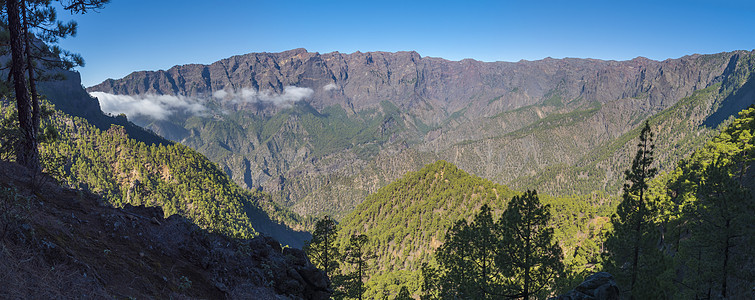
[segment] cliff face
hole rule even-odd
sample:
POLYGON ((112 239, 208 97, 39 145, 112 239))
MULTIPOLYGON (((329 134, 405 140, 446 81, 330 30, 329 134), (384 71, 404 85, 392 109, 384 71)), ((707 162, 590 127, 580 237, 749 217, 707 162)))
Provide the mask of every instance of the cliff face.
POLYGON ((588 59, 546 59, 538 61, 505 62, 453 61, 423 57, 414 52, 329 53, 320 54, 298 49, 279 53, 255 53, 236 56, 207 65, 182 65, 163 71, 135 72, 120 80, 108 80, 87 90, 93 92, 144 97, 168 94, 204 107, 201 113, 176 113, 162 120, 140 118, 137 123, 197 149, 222 166, 239 184, 272 192, 275 199, 304 214, 330 213, 340 216, 362 201, 364 196, 406 173, 438 159, 446 159, 473 174, 519 188, 536 188, 555 195, 596 191, 616 192, 629 154, 626 147, 635 127, 650 116, 663 128, 658 140, 661 165, 671 163, 701 144, 717 125, 739 109, 752 103, 753 53, 743 51, 710 55, 694 55, 660 62, 642 58, 619 62, 588 59))
POLYGON ((192 64, 173 67, 166 71, 145 71, 135 72, 119 80, 108 80, 87 90, 126 95, 154 94, 163 95, 180 95, 199 98, 208 97, 218 90, 235 90, 246 88, 282 93, 286 86, 311 88, 315 94, 307 101, 317 110, 334 104, 355 111, 378 107, 380 101, 389 100, 402 109, 421 112, 438 112, 423 120, 427 124, 441 121, 449 114, 467 107, 471 117, 490 116, 506 110, 535 104, 554 92, 564 99, 604 103, 623 98, 642 97, 655 106, 667 106, 697 89, 703 88, 718 80, 729 63, 736 63, 736 53, 703 56, 697 55, 659 62, 641 58, 623 62, 586 59, 546 59, 538 61, 504 62, 452 61, 436 58, 424 58, 415 52, 384 53, 380 52, 344 54, 336 52, 324 54, 310 53, 301 48, 280 53, 254 53, 232 57, 207 65, 192 64))

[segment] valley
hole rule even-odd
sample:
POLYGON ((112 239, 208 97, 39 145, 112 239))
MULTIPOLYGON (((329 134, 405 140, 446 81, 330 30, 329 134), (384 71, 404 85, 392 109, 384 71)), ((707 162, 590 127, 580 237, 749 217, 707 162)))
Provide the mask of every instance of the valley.
POLYGON ((408 173, 437 160, 446 160, 475 175, 521 190, 537 186, 542 192, 564 196, 601 191, 610 194, 618 193, 631 144, 627 142, 639 132, 631 130, 648 117, 662 124, 664 131, 659 133, 659 166, 665 171, 673 167, 674 162, 703 144, 729 116, 751 104, 753 53, 744 51, 706 55, 694 55, 660 62, 642 58, 621 62, 584 59, 549 59, 513 63, 446 60, 421 56, 415 52, 335 53, 318 54, 299 49, 278 53, 254 53, 232 57, 207 65, 182 65, 163 71, 139 71, 117 80, 109 80, 87 89, 91 94, 114 99, 173 97, 191 105, 203 107, 197 112, 165 105, 171 114, 159 120, 141 114, 129 119, 168 138, 198 150, 223 168, 239 186, 267 191, 275 201, 303 215, 316 216, 327 214, 341 219, 369 194, 408 173))
POLYGON ((750 33, 755 6, 747 1, 696 2, 650 1, 646 3, 537 1, 405 1, 391 2, 221 1, 0 0, 0 299, 524 299, 572 300, 579 299, 755 299, 755 49, 750 33))
MULTIPOLYGON (((561 294, 591 273, 610 267, 611 261, 600 253, 616 221, 611 217, 621 201, 620 197, 642 122, 648 121, 654 127, 654 165, 666 176, 653 182, 656 199, 666 199, 664 188, 671 172, 731 123, 737 112, 753 104, 755 52, 738 52, 691 56, 660 62, 640 58, 624 62, 570 59, 511 63, 485 63, 468 60, 457 62, 421 57, 416 53, 311 53, 301 49, 278 53, 254 53, 231 58, 208 65, 177 66, 166 71, 139 72, 89 88, 90 94, 108 99, 101 103, 131 99, 166 104, 159 97, 181 100, 181 106, 165 106, 168 112, 161 120, 142 114, 130 119, 177 142, 193 148, 215 161, 237 185, 270 195, 275 203, 309 219, 328 215, 338 220, 337 248, 347 249, 353 237, 362 234, 370 241, 363 248, 372 258, 363 293, 369 298, 396 295, 404 289, 417 296, 425 290, 427 264, 437 264, 433 253, 443 244, 454 220, 470 220, 481 206, 490 205, 494 217, 501 215, 510 199, 528 189, 536 189, 554 214, 549 223, 562 250, 566 274, 551 286, 561 294)), ((341 275, 332 278, 338 295, 341 275)), ((342 274, 355 271, 344 265, 342 274)), ((663 218, 686 218, 671 214, 663 218)), ((289 227, 302 224, 288 221, 289 227)))

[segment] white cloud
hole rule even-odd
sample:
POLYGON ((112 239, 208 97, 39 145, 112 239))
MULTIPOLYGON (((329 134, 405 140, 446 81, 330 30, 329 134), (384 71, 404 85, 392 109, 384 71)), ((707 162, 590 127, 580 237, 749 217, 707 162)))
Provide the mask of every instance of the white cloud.
POLYGON ((206 108, 200 101, 182 96, 164 95, 116 95, 103 92, 91 92, 90 94, 99 100, 102 111, 108 113, 115 115, 123 113, 130 118, 142 116, 158 120, 163 120, 174 113, 180 111, 195 115, 205 112, 206 108))
POLYGON ((256 102, 271 103, 280 107, 289 107, 294 103, 305 99, 311 96, 315 92, 310 88, 305 88, 293 86, 286 86, 281 94, 274 93, 267 90, 263 91, 259 91, 249 88, 243 88, 240 90, 232 91, 220 90, 213 92, 213 97, 220 100, 225 100, 234 103, 258 103, 256 102))
POLYGON ((326 85, 323 88, 323 90, 328 91, 338 88, 337 87, 335 83, 330 83, 326 85))
POLYGON ((214 98, 221 99, 225 98, 228 94, 225 90, 220 90, 213 92, 213 94, 212 94, 214 98))

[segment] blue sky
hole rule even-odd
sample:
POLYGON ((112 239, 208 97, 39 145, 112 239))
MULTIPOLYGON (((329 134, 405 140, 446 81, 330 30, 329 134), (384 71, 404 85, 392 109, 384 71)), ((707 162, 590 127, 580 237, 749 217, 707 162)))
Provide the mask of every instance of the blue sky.
MULTIPOLYGON (((252 52, 277 52, 301 47, 313 52, 398 51, 415 50, 421 55, 457 60, 469 58, 485 61, 513 61, 571 57, 625 60, 640 56, 660 60, 698 53, 702 54, 755 49, 755 0, 686 1, 611 1, 355 1, 276 1, 112 0, 111 4, 96 13, 73 16, 79 23, 78 36, 61 41, 62 48, 83 54, 87 66, 79 68, 84 86, 91 86, 109 78, 120 78, 134 71, 166 69, 174 65, 193 63, 210 63, 230 56, 252 52)), ((60 19, 71 19, 69 12, 59 12, 60 19)))

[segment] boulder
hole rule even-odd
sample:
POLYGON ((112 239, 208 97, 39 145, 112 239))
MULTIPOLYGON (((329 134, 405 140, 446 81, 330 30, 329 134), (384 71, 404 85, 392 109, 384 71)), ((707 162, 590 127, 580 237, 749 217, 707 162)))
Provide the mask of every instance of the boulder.
POLYGON ((552 300, 616 300, 620 299, 619 294, 619 289, 612 275, 606 272, 598 272, 586 278, 584 282, 583 282, 574 289, 562 295, 549 299, 552 300))

